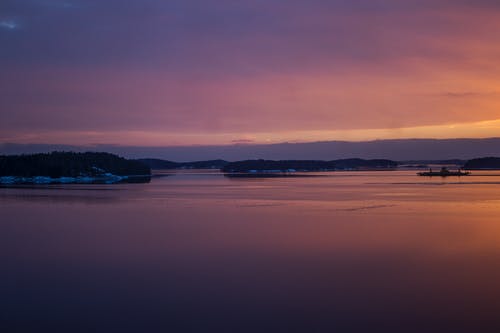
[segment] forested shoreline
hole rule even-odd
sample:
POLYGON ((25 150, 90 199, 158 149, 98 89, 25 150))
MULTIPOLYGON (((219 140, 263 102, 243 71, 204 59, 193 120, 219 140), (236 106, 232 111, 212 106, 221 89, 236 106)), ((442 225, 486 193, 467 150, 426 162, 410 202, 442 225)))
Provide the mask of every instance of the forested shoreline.
POLYGON ((108 153, 100 152, 87 152, 83 153, 69 152, 53 152, 51 153, 44 153, 27 155, 0 155, 0 176, 27 177, 35 177, 39 176, 52 178, 69 177, 96 177, 108 174, 119 176, 127 176, 134 175, 149 176, 152 170, 146 165, 135 160, 128 160, 122 157, 108 153))

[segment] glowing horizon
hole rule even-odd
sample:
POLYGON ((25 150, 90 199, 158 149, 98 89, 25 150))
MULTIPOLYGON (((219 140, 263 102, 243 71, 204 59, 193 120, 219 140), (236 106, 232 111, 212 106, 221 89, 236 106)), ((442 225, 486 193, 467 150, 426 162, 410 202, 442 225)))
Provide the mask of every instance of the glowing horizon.
POLYGON ((486 0, 474 1, 423 0, 417 3, 392 0, 359 1, 354 3, 342 1, 298 1, 252 2, 219 0, 209 4, 200 0, 161 2, 80 1, 74 0, 61 3, 56 1, 22 2, 9 0, 0 16, 0 46, 0 142, 28 143, 115 144, 160 146, 167 145, 224 145, 238 143, 310 142, 336 140, 357 141, 403 138, 483 138, 500 136, 500 45, 497 31, 500 27, 500 6, 486 0))
POLYGON ((255 133, 251 134, 237 133, 208 134, 204 133, 193 135, 179 133, 167 134, 160 132, 123 131, 113 132, 61 132, 31 133, 20 137, 17 133, 12 136, 0 134, 0 142, 26 144, 38 143, 43 144, 63 144, 85 146, 100 145, 145 146, 151 147, 172 146, 254 144, 303 143, 330 141, 338 141, 359 142, 379 140, 402 139, 476 139, 500 137, 500 119, 471 123, 465 123, 442 125, 437 125, 390 129, 374 129, 327 131, 307 131, 268 133, 255 133), (85 137, 87 141, 82 141, 81 137, 85 137), (481 136, 476 135, 481 132, 481 136), (205 140, 210 137, 210 141, 205 140))

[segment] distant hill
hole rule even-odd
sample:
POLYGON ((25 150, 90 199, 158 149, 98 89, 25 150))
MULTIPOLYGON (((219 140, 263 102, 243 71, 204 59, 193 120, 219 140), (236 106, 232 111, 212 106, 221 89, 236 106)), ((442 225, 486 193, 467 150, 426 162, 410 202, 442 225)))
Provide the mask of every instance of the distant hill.
POLYGON ((353 158, 349 159, 342 159, 331 161, 335 164, 335 169, 339 170, 352 169, 356 169, 369 168, 373 169, 386 168, 395 168, 398 166, 398 162, 386 159, 373 159, 367 160, 359 158, 353 158))
POLYGON ((220 169, 224 167, 228 162, 220 159, 216 160, 201 161, 189 162, 174 162, 166 160, 158 159, 149 158, 145 159, 136 160, 146 165, 152 169, 159 169, 157 170, 166 169, 220 169))
POLYGON ((448 159, 444 160, 414 160, 402 161, 398 161, 398 164, 403 165, 401 164, 408 165, 426 165, 430 164, 439 165, 452 165, 463 166, 467 161, 468 160, 456 159, 448 159))
POLYGON ((500 158, 498 157, 485 157, 483 158, 478 158, 467 161, 464 166, 464 169, 475 170, 479 170, 483 169, 488 170, 499 170, 500 168, 500 158))
POLYGON ((152 169, 174 169, 178 167, 179 163, 174 162, 160 159, 148 158, 146 159, 137 159, 137 161, 151 168, 152 169))
MULTIPOLYGON (((98 145, 92 146, 91 150, 105 151, 131 158, 140 158, 153 157, 173 161, 194 161, 213 160, 219 158, 229 161, 235 161, 249 159, 286 160, 296 160, 300 159, 313 160, 332 160, 344 158, 354 158, 373 159, 380 158, 400 161, 421 160, 444 160, 455 159, 466 160, 483 156, 500 156, 500 138, 488 138, 484 139, 412 139, 380 140, 359 142, 333 141, 302 143, 249 144, 222 145, 176 146, 156 147, 140 146, 98 145)), ((55 145, 2 143, 0 147, 0 154, 14 154, 47 152, 55 150, 88 151, 88 146, 75 146, 55 145)))
POLYGON ((231 162, 226 165, 222 168, 222 172, 248 172, 271 171, 275 172, 298 171, 316 171, 339 170, 379 169, 397 168, 397 162, 384 159, 366 160, 354 158, 356 159, 345 159, 329 161, 313 160, 281 160, 277 161, 273 160, 250 160, 231 162))
POLYGON ((150 175, 151 171, 149 167, 137 161, 126 159, 109 153, 97 152, 87 152, 83 153, 69 152, 53 152, 45 154, 19 155, 0 155, 0 176, 31 177, 41 176, 53 178, 68 177, 89 177, 98 176, 107 173, 119 176, 140 175, 150 175))

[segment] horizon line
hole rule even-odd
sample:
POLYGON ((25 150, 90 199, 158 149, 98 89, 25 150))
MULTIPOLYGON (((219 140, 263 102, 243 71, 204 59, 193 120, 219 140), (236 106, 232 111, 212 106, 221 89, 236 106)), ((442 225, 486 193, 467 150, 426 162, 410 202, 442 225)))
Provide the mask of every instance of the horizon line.
POLYGON ((89 147, 97 147, 102 146, 113 147, 142 148, 140 147, 152 148, 203 147, 221 147, 244 146, 268 146, 290 144, 306 144, 329 143, 369 143, 374 142, 407 141, 442 141, 465 140, 472 140, 476 141, 500 139, 500 136, 491 136, 489 137, 480 138, 474 137, 464 137, 442 138, 431 137, 421 138, 416 137, 408 138, 394 138, 380 139, 358 140, 329 140, 307 141, 286 141, 266 143, 260 142, 246 142, 219 144, 184 144, 174 145, 170 144, 162 145, 139 145, 110 143, 98 143, 76 144, 61 143, 33 142, 22 143, 18 142, 12 142, 8 141, 4 142, 0 142, 0 146, 14 145, 21 146, 65 146, 82 148, 89 147))

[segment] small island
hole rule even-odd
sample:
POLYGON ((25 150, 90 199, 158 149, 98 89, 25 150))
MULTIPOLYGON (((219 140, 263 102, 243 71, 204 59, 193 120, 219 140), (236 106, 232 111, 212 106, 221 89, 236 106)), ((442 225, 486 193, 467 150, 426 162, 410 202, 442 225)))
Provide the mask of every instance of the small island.
POLYGON ((109 153, 99 152, 87 152, 83 153, 69 152, 54 152, 48 153, 25 155, 0 155, 0 185, 25 184, 69 184, 73 183, 82 184, 103 183, 108 184, 124 182, 149 182, 151 177, 151 169, 147 165, 135 160, 129 160, 109 153))
POLYGON ((250 160, 231 162, 225 165, 221 170, 228 175, 235 174, 272 174, 293 175, 294 172, 311 172, 326 171, 349 170, 391 170, 396 168, 398 163, 394 161, 383 159, 366 160, 354 158, 352 159, 344 159, 328 161, 316 160, 254 160, 250 160))
POLYGON ((500 157, 484 157, 482 158, 478 158, 472 159, 466 162, 464 166, 464 169, 471 170, 500 170, 500 157))

